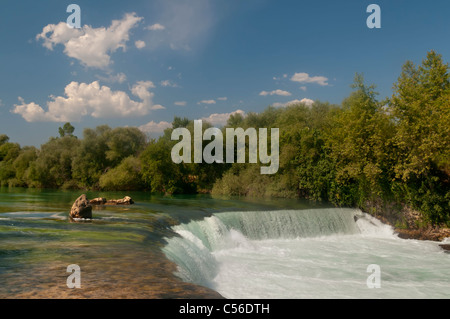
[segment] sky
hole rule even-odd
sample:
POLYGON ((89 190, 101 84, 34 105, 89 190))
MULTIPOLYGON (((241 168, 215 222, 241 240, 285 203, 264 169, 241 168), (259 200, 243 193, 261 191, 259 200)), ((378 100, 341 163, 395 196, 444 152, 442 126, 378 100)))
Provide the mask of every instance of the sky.
POLYGON ((68 121, 75 127, 75 135, 81 137, 84 128, 106 124, 112 127, 136 126, 154 138, 169 126, 175 116, 207 120, 218 127, 225 123, 230 114, 238 113, 261 112, 269 106, 282 107, 301 100, 308 105, 317 100, 338 104, 352 92, 351 85, 356 73, 363 73, 367 84, 375 84, 381 100, 392 95, 392 87, 400 75, 402 66, 408 59, 419 65, 431 49, 443 56, 444 61, 450 62, 450 1, 382 0, 142 0, 120 1, 1 0, 0 8, 0 134, 8 134, 11 142, 39 147, 52 136, 58 136, 58 128, 68 121), (367 7, 372 3, 380 6, 381 28, 369 28, 367 7), (71 3, 80 7, 81 28, 68 27, 67 20, 72 13, 66 10, 71 3))

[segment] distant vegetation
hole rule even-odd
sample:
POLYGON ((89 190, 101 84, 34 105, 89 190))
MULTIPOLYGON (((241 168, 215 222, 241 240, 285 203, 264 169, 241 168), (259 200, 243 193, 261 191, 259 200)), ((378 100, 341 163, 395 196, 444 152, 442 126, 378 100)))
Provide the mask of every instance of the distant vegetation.
MULTIPOLYGON (((174 164, 171 160, 171 149, 178 141, 170 141, 173 128, 185 127, 193 132, 193 120, 175 117, 172 129, 168 128, 158 140, 148 140, 144 134, 136 128, 111 128, 107 126, 84 130, 82 140, 74 136, 74 128, 68 123, 59 130, 59 137, 53 137, 39 149, 11 143, 6 135, 0 135, 0 180, 2 185, 44 188, 70 188, 116 190, 146 190, 171 194, 208 192, 224 195, 287 197, 299 197, 319 201, 328 201, 337 205, 364 207, 389 202, 405 204, 421 212, 427 221, 434 223, 448 222, 450 218, 450 85, 448 64, 444 64, 441 56, 431 51, 419 67, 408 61, 393 88, 393 96, 385 100, 378 100, 373 86, 366 85, 361 75, 356 75, 352 94, 338 106, 317 101, 311 107, 301 104, 280 108, 269 107, 263 113, 249 113, 245 118, 238 114, 230 116, 226 127, 280 128, 280 169, 276 175, 260 175, 260 164, 174 164)), ((204 123, 203 129, 210 127, 204 123)))

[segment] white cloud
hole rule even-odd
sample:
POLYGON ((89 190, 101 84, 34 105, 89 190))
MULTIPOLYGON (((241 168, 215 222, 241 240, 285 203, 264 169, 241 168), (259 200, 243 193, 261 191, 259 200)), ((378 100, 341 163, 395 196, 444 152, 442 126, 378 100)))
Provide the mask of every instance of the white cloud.
POLYGON ((16 114, 20 114, 28 122, 51 121, 56 121, 56 118, 48 112, 47 113, 37 104, 33 102, 26 104, 23 98, 19 97, 18 99, 21 104, 16 106, 12 112, 16 114))
POLYGON ((174 105, 179 106, 186 106, 187 104, 187 102, 185 101, 178 101, 174 103, 174 105))
POLYGON ((158 23, 157 23, 155 24, 154 24, 145 28, 147 30, 156 31, 160 30, 164 30, 166 29, 165 26, 162 25, 158 23))
POLYGON ((296 73, 291 77, 291 81, 302 83, 314 83, 318 84, 322 86, 326 86, 330 84, 327 83, 328 79, 329 78, 322 76, 316 76, 310 77, 308 73, 296 73))
POLYGON ((220 97, 216 99, 222 101, 227 101, 228 98, 226 97, 220 97))
POLYGON ((307 91, 307 87, 305 86, 301 86, 300 89, 304 91, 307 91))
POLYGON ((136 48, 141 49, 145 47, 146 45, 146 43, 144 41, 140 40, 136 41, 135 40, 135 44, 136 48))
POLYGON ((165 121, 157 122, 152 121, 139 127, 140 130, 145 133, 160 133, 164 132, 165 129, 173 127, 172 126, 172 124, 168 122, 165 121))
POLYGON ((283 74, 282 77, 275 77, 274 75, 273 80, 277 81, 281 81, 281 80, 286 78, 289 76, 287 74, 283 74))
POLYGON ((293 95, 289 92, 282 90, 277 89, 277 90, 272 91, 270 92, 264 91, 260 92, 260 96, 276 95, 283 96, 289 96, 293 95))
POLYGON ((47 111, 37 104, 33 102, 27 104, 23 99, 19 97, 20 104, 15 105, 12 113, 21 115, 26 121, 31 122, 46 121, 59 122, 80 121, 83 116, 91 116, 95 118, 112 118, 142 116, 149 114, 151 110, 163 109, 163 106, 153 104, 152 99, 154 95, 148 90, 155 87, 151 81, 142 81, 138 82, 132 87, 131 92, 134 96, 138 97, 141 101, 132 100, 126 92, 120 91, 112 91, 108 86, 101 86, 97 80, 89 84, 85 83, 72 82, 65 87, 65 96, 51 96, 52 100, 47 102, 47 111))
POLYGON ((212 114, 208 117, 202 118, 201 120, 209 122, 211 125, 216 126, 225 126, 230 116, 236 114, 240 114, 245 117, 245 112, 242 110, 236 110, 236 111, 229 113, 218 113, 212 114))
POLYGON ((105 82, 112 83, 122 83, 126 81, 127 77, 124 73, 119 73, 115 75, 110 75, 106 77, 98 75, 96 75, 97 78, 105 82))
POLYGON ((178 85, 169 80, 165 80, 160 82, 161 86, 166 87, 178 87, 178 85))
POLYGON ((208 105, 212 104, 216 104, 216 101, 214 100, 203 100, 197 103, 200 104, 210 104, 208 105))
POLYGON ((110 27, 106 28, 105 27, 95 28, 86 25, 80 29, 70 28, 64 21, 56 25, 50 24, 44 27, 42 32, 36 36, 36 40, 44 40, 43 46, 51 50, 59 43, 65 47, 64 52, 69 57, 79 60, 84 66, 96 68, 104 69, 112 63, 110 55, 119 49, 126 50, 126 44, 129 40, 130 30, 136 26, 138 22, 142 20, 142 17, 137 17, 135 13, 127 13, 122 20, 113 20, 110 27))
POLYGON ((286 103, 275 103, 271 105, 274 107, 285 107, 297 104, 301 104, 302 103, 309 107, 314 103, 314 101, 310 99, 305 98, 301 100, 298 100, 298 99, 290 101, 286 103))

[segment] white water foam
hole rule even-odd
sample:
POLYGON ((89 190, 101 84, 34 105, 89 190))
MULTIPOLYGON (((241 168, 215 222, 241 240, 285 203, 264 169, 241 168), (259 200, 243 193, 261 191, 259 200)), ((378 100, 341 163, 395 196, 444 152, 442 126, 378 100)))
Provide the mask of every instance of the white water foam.
POLYGON ((178 275, 185 280, 213 288, 227 298, 255 299, 282 298, 450 298, 450 273, 449 269, 450 255, 443 252, 435 242, 399 239, 391 227, 383 224, 378 220, 357 210, 325 210, 223 213, 214 215, 205 219, 174 227, 180 237, 168 239, 168 244, 164 249, 166 255, 178 265, 178 275), (381 288, 370 289, 366 282, 371 273, 367 272, 367 267, 372 264, 379 265, 381 272, 381 288))

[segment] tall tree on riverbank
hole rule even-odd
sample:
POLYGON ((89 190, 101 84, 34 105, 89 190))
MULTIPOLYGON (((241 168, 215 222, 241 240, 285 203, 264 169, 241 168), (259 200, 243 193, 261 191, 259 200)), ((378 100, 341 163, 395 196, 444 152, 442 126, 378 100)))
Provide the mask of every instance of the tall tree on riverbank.
POLYGON ((393 126, 390 122, 382 103, 376 99, 377 94, 374 90, 374 86, 366 86, 362 75, 356 74, 353 86, 355 90, 350 96, 343 101, 342 108, 331 120, 331 129, 327 131, 327 145, 331 151, 329 155, 333 162, 336 170, 335 181, 330 193, 330 200, 341 205, 362 205, 365 200, 370 200, 384 195, 389 189, 387 185, 389 179, 388 172, 389 160, 388 153, 389 145, 388 141, 393 132, 393 126))
POLYGON ((393 167, 395 178, 393 186, 396 191, 404 196, 409 203, 426 214, 427 218, 434 222, 442 221, 446 219, 450 210, 450 85, 449 65, 443 62, 441 55, 431 51, 421 65, 416 66, 411 62, 406 63, 398 80, 394 85, 394 93, 390 101, 391 118, 396 124, 396 133, 392 140, 395 147, 395 163, 393 167))

